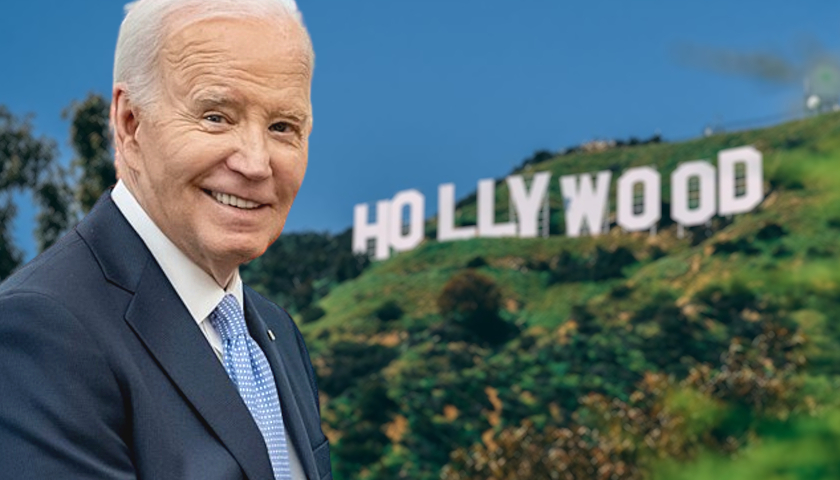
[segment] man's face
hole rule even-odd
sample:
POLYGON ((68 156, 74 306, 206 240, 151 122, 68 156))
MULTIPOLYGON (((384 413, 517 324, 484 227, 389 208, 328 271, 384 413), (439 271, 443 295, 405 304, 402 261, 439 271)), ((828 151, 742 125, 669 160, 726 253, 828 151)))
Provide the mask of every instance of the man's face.
POLYGON ((129 164, 134 182, 132 191, 155 222, 172 241, 194 261, 221 282, 241 263, 259 256, 281 233, 289 210, 302 182, 307 164, 308 136, 311 130, 311 110, 310 97, 311 69, 301 29, 290 19, 283 27, 256 19, 209 19, 192 24, 171 34, 166 40, 160 59, 162 78, 160 99, 147 111, 141 111, 135 136, 137 147, 129 164))

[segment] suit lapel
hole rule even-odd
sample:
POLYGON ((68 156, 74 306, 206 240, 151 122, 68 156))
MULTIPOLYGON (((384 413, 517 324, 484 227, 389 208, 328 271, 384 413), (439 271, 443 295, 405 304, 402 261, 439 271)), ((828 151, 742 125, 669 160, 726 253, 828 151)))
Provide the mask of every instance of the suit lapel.
POLYGON ((263 438, 245 405, 202 333, 149 251, 106 193, 86 218, 76 229, 90 247, 107 278, 111 281, 134 294, 124 318, 172 382, 203 419, 236 460, 247 477, 253 480, 273 478, 273 472, 263 438))
MULTIPOLYGON (((311 386, 305 382, 301 383, 299 376, 290 375, 289 368, 296 365, 295 359, 291 356, 291 352, 298 352, 295 337, 290 325, 279 321, 280 329, 274 329, 275 340, 270 339, 267 334, 268 327, 259 312, 255 307, 252 298, 253 294, 246 289, 244 293, 245 315, 250 334, 260 347, 266 356, 273 372, 280 400, 284 423, 306 474, 307 478, 314 480, 319 478, 308 432, 304 423, 297 397, 306 394, 311 386)), ((301 367, 300 372, 305 372, 301 367)))
POLYGON ((274 477, 266 447, 260 432, 248 410, 205 338, 156 263, 150 262, 126 314, 126 319, 172 381, 201 416, 237 461, 248 478, 256 480, 274 477))

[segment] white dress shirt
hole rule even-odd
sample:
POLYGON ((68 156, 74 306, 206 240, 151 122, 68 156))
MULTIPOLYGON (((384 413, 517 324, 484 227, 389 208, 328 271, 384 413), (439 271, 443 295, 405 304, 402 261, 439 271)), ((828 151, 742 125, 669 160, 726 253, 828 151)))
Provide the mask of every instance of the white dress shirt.
MULTIPOLYGON (((226 288, 221 288, 210 275, 199 267, 166 236, 147 214, 121 179, 112 191, 112 198, 117 207, 148 248, 221 362, 223 354, 221 337, 212 325, 208 317, 221 301, 226 294, 233 294, 241 309, 243 305, 243 285, 237 269, 226 288)), ((290 459, 292 480, 307 480, 287 430, 286 437, 290 459)))

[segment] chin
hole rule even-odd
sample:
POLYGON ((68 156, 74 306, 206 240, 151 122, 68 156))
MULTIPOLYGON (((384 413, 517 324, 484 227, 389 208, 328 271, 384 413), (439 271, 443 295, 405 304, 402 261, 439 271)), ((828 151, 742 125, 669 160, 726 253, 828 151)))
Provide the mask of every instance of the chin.
POLYGON ((270 244, 263 242, 249 242, 236 244, 232 248, 230 244, 216 250, 217 258, 224 259, 225 263, 241 265, 254 259, 262 255, 270 244))
POLYGON ((280 229, 272 226, 272 228, 248 231, 235 231, 220 229, 210 229, 213 233, 205 232, 204 238, 206 250, 215 261, 225 265, 240 265, 261 256, 279 235, 280 229))

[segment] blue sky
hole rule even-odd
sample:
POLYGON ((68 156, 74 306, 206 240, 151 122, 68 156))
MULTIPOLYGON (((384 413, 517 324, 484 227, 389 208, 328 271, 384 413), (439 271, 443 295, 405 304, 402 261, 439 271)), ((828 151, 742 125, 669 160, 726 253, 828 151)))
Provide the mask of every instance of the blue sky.
MULTIPOLYGON (((436 211, 437 184, 454 181, 459 197, 475 189, 477 179, 502 176, 537 149, 555 150, 596 138, 647 137, 658 131, 671 140, 695 137, 710 123, 727 124, 793 112, 802 99, 800 83, 781 84, 728 75, 685 65, 678 57, 680 44, 740 52, 770 52, 796 62, 802 59, 796 46, 806 41, 817 42, 831 52, 840 52, 840 2, 816 1, 589 1, 585 2, 469 0, 394 1, 300 0, 299 4, 312 37, 317 57, 313 89, 314 125, 307 176, 287 224, 287 231, 314 230, 341 231, 351 225, 353 204, 393 197, 397 191, 415 187, 426 195, 428 215, 436 211)), ((104 0, 6 2, 0 16, 0 102, 19 115, 33 113, 36 132, 57 139, 65 162, 69 160, 68 127, 60 112, 72 101, 92 91, 109 94, 113 51, 124 2, 104 0)), ((33 209, 24 196, 15 228, 16 241, 32 256, 33 209)))

